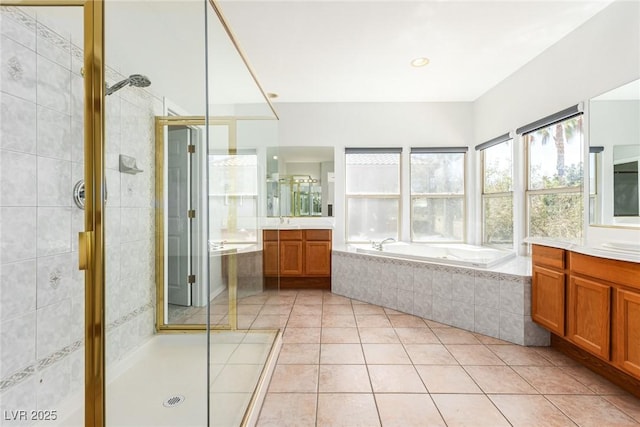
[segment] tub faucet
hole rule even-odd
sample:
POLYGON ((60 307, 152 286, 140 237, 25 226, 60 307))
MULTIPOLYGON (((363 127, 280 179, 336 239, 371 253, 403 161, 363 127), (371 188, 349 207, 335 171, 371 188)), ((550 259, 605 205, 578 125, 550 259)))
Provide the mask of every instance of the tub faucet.
POLYGON ((384 250, 383 249, 383 244, 389 242, 393 242, 397 241, 393 238, 386 238, 380 242, 377 243, 372 241, 372 247, 377 250, 380 251, 384 250))

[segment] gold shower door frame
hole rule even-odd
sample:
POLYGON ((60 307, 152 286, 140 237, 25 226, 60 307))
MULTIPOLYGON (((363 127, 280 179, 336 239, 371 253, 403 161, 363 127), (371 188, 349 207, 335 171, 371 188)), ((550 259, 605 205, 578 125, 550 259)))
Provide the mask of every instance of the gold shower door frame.
POLYGON ((0 0, 0 5, 23 7, 35 6, 58 7, 83 7, 84 57, 84 144, 85 164, 84 169, 85 191, 85 231, 79 234, 79 268, 85 271, 85 427, 103 427, 105 423, 105 278, 104 252, 105 246, 104 235, 104 175, 105 171, 104 104, 105 86, 104 63, 104 0, 0 0))

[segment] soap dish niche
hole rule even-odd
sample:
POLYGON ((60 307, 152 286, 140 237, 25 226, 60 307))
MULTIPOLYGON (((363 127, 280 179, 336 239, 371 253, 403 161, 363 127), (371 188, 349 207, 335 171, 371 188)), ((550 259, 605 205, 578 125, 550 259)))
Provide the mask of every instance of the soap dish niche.
POLYGON ((133 174, 137 174, 143 172, 143 170, 139 169, 136 162, 136 159, 133 157, 120 154, 119 159, 119 171, 122 173, 133 174))

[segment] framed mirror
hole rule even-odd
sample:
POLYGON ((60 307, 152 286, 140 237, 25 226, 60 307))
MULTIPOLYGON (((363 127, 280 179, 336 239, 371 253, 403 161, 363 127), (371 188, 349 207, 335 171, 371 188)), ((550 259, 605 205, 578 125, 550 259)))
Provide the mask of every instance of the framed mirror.
POLYGON ((640 176, 638 172, 640 163, 640 80, 636 80, 591 99, 589 105, 590 182, 589 215, 590 225, 640 227, 640 176))
POLYGON ((268 217, 333 217, 334 189, 334 147, 268 147, 266 153, 267 176, 266 181, 267 186, 266 211, 268 217))

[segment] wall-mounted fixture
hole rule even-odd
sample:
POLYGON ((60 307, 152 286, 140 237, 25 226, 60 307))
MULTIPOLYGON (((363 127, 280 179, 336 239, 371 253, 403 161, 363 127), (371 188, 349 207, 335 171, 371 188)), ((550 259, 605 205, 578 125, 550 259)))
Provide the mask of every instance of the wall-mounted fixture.
POLYGON ((84 179, 77 181, 74 187, 73 192, 73 198, 76 205, 80 209, 84 210, 85 202, 85 184, 84 179))
POLYGON ((119 170, 121 173, 136 174, 144 171, 137 167, 136 160, 134 157, 132 157, 120 154, 119 159, 119 170))

